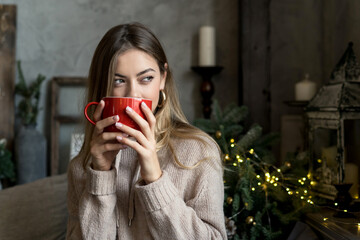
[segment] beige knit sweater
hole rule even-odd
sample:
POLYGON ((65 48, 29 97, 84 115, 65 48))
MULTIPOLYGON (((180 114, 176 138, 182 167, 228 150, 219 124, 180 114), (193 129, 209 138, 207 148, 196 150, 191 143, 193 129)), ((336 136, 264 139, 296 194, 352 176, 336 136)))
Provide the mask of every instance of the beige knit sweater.
POLYGON ((163 174, 158 180, 146 186, 139 176, 139 166, 136 152, 130 148, 120 151, 116 158, 113 169, 109 171, 95 171, 89 166, 84 170, 80 159, 74 159, 70 164, 68 175, 68 205, 69 217, 67 229, 67 239, 94 239, 98 240, 113 239, 162 239, 182 239, 186 240, 193 239, 226 239, 223 209, 223 186, 221 162, 220 156, 216 146, 210 139, 205 140, 211 145, 209 147, 196 140, 186 140, 174 139, 172 143, 179 161, 186 166, 192 166, 205 157, 210 157, 197 167, 190 170, 179 167, 175 162, 171 153, 168 149, 159 150, 158 155, 163 174))

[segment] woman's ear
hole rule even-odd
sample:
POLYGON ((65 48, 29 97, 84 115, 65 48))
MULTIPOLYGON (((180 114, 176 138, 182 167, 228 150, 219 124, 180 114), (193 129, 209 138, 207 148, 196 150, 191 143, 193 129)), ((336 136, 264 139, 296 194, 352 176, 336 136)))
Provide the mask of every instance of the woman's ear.
POLYGON ((164 67, 165 70, 163 74, 161 74, 160 87, 161 91, 162 90, 165 88, 167 73, 168 69, 168 64, 166 63, 165 62, 164 67))

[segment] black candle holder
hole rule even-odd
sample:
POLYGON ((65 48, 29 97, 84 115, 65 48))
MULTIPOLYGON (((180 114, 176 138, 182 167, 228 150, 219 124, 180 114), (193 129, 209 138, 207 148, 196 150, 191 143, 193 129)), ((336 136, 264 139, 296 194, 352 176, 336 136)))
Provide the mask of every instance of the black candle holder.
POLYGON ((337 184, 334 184, 335 187, 338 192, 337 193, 334 201, 337 203, 338 203, 338 209, 339 209, 334 215, 334 217, 343 218, 353 218, 355 217, 354 214, 347 212, 343 211, 346 210, 348 210, 352 201, 352 198, 349 192, 350 189, 352 185, 352 183, 341 183, 337 184))
POLYGON ((204 117, 208 119, 210 118, 212 109, 211 108, 212 101, 212 97, 214 93, 214 86, 211 79, 215 75, 221 72, 223 68, 224 67, 218 66, 211 66, 207 67, 199 66, 194 66, 190 68, 202 77, 202 83, 200 89, 201 94, 202 98, 203 112, 204 117))

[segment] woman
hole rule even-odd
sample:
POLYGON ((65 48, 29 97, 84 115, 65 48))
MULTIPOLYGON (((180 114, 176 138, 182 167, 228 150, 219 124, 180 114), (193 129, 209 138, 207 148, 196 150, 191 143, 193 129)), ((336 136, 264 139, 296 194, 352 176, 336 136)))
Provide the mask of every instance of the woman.
POLYGON ((94 111, 95 127, 88 123, 85 129, 85 140, 79 155, 71 161, 68 172, 68 204, 69 216, 67 232, 67 239, 222 239, 226 238, 223 210, 223 189, 221 159, 218 146, 210 137, 188 123, 180 107, 174 83, 165 54, 158 40, 147 28, 140 24, 127 24, 114 27, 105 34, 94 53, 90 69, 87 101, 98 101, 106 96, 131 97, 138 97, 152 100, 152 109, 144 104, 140 106, 146 118, 142 118, 129 107, 126 113, 141 127, 139 131, 118 123, 118 116, 100 119, 105 102, 101 101, 94 111), (122 132, 104 132, 104 128, 113 124, 122 132))

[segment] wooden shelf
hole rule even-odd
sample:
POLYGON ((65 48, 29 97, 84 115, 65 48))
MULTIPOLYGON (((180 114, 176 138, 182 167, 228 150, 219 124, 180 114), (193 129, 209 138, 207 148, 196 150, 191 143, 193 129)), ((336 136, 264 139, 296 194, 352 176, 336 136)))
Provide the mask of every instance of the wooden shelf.
POLYGON ((336 212, 336 211, 329 208, 322 208, 319 212, 307 214, 305 222, 318 234, 324 239, 339 240, 360 239, 360 227, 357 225, 360 221, 360 213, 356 213, 354 218, 337 218, 333 216, 336 212))

